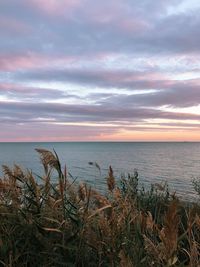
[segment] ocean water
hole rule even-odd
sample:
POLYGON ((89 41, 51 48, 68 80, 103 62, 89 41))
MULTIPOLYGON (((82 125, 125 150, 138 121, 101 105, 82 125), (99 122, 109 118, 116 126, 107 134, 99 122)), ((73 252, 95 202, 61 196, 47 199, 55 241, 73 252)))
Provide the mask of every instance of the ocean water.
MULTIPOLYGON (((110 164, 112 167, 117 180, 122 174, 133 173, 136 168, 139 174, 139 184, 147 187, 152 183, 168 182, 171 192, 175 192, 184 199, 190 199, 195 198, 195 192, 193 188, 191 179, 200 177, 200 143, 186 142, 182 143, 178 142, 167 143, 143 142, 66 142, 64 143, 0 143, 0 165, 5 164, 11 166, 17 163, 25 169, 29 168, 35 173, 40 174, 43 170, 38 154, 34 148, 42 148, 56 151, 63 165, 66 164, 68 171, 78 180, 85 181, 100 190, 104 190, 106 183, 106 177, 110 164), (101 172, 96 168, 88 164, 88 162, 95 162, 101 167, 101 172)), ((0 175, 2 177, 2 169, 0 175)))

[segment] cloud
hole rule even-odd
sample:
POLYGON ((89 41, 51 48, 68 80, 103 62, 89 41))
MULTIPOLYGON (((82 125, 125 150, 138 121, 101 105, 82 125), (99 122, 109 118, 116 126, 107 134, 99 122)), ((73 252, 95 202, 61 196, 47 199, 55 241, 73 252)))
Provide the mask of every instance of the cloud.
POLYGON ((19 81, 24 80, 24 81, 53 82, 51 81, 60 82, 65 82, 78 84, 83 85, 92 86, 117 88, 134 89, 162 89, 163 84, 167 85, 170 81, 161 80, 166 77, 161 73, 133 70, 134 71, 120 70, 104 70, 70 69, 54 69, 49 69, 37 70, 22 72, 18 72, 14 73, 13 78, 19 81))
POLYGON ((200 52, 199 48, 200 38, 199 32, 200 24, 199 12, 200 5, 186 0, 153 1, 126 0, 95 1, 89 0, 46 0, 42 1, 36 0, 7 1, 0 1, 0 123, 3 130, 0 134, 0 140, 14 140, 16 132, 16 140, 25 140, 27 135, 31 139, 44 140, 44 135, 51 131, 50 139, 55 141, 58 136, 63 140, 68 136, 69 140, 76 138, 86 135, 90 139, 120 138, 120 136, 136 136, 136 131, 151 133, 155 131, 164 135, 164 131, 199 131, 200 112, 193 112, 192 107, 198 108, 200 101, 200 52), (191 109, 187 113, 184 108, 191 109))
POLYGON ((139 121, 146 119, 164 119, 179 120, 177 119, 186 120, 200 120, 200 115, 191 114, 176 112, 168 112, 157 109, 149 108, 142 108, 127 106, 125 102, 123 107, 114 106, 102 105, 80 105, 49 103, 36 103, 14 102, 7 102, 3 101, 5 102, 0 102, 0 111, 2 118, 6 113, 8 117, 12 118, 17 116, 22 119, 32 119, 40 117, 47 118, 52 118, 59 122, 71 122, 69 121, 80 122, 88 121, 109 122, 132 121, 133 123, 139 121))
POLYGON ((18 101, 23 102, 27 101, 32 102, 44 102, 61 99, 72 99, 74 98, 80 101, 80 96, 74 94, 70 94, 62 90, 56 89, 40 88, 24 86, 17 85, 13 84, 5 83, 4 84, 0 84, 0 96, 3 96, 10 100, 18 101))
POLYGON ((200 25, 199 10, 194 10, 183 13, 168 15, 167 10, 172 6, 175 8, 181 1, 150 1, 106 1, 96 2, 90 0, 84 1, 73 0, 49 1, 40 1, 36 0, 26 1, 24 0, 14 3, 10 0, 5 2, 1 1, 0 5, 1 11, 0 16, 0 20, 6 16, 7 20, 11 23, 13 20, 18 24, 28 28, 30 30, 22 35, 16 36, 15 40, 12 39, 13 31, 8 25, 3 32, 6 36, 6 40, 1 39, 0 49, 8 53, 13 52, 31 51, 37 53, 68 55, 80 55, 84 53, 109 52, 139 54, 137 53, 154 54, 160 53, 169 54, 186 52, 190 53, 199 52, 199 37, 198 30, 200 25))
POLYGON ((101 103, 100 99, 106 97, 106 100, 101 100, 109 105, 115 102, 117 106, 126 103, 132 104, 136 106, 146 106, 157 107, 167 105, 174 107, 184 107, 195 106, 200 103, 200 93, 199 89, 200 83, 200 79, 176 80, 168 79, 161 73, 142 71, 125 71, 121 70, 113 71, 105 71, 79 70, 75 69, 73 70, 53 70, 25 72, 23 73, 15 74, 15 78, 19 79, 19 80, 48 82, 53 81, 71 83, 77 84, 89 88, 110 88, 109 92, 114 88, 130 90, 129 94, 123 93, 118 94, 114 93, 106 94, 96 94, 92 93, 87 96, 101 103), (136 91, 140 91, 139 95, 130 93, 136 91), (148 89, 150 93, 145 93, 148 89), (153 88, 154 92, 150 92, 153 88))
POLYGON ((58 0, 60 1, 54 0, 43 0, 42 2, 39 0, 30 0, 28 4, 34 8, 35 8, 44 12, 50 15, 63 15, 69 12, 69 10, 74 9, 77 7, 78 7, 81 5, 82 1, 78 0, 58 0))
MULTIPOLYGON (((133 105, 136 107, 156 107, 169 106, 175 108, 184 108, 189 107, 198 106, 200 102, 200 98, 199 83, 200 83, 199 79, 197 84, 192 84, 192 81, 184 82, 176 81, 170 84, 172 85, 167 84, 164 87, 164 84, 160 83, 163 86, 161 90, 157 90, 153 92, 136 94, 122 94, 118 95, 108 94, 99 94, 99 98, 101 99, 100 103, 103 103, 109 105, 112 103, 119 107, 125 103, 128 105, 133 105)), ((94 94, 94 98, 98 99, 98 94, 94 94)), ((93 94, 90 95, 93 97, 93 94)))

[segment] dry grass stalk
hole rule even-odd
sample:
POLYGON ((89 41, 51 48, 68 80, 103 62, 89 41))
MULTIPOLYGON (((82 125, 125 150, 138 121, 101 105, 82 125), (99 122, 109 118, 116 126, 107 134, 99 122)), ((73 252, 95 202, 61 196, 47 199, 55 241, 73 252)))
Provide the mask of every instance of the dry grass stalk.
MULTIPOLYGON (((159 197, 154 193, 141 194, 137 187, 137 175, 124 181, 124 188, 115 188, 115 181, 112 168, 110 166, 107 180, 108 190, 107 195, 88 188, 86 184, 71 184, 67 178, 67 168, 62 172, 57 155, 45 150, 40 149, 41 159, 46 168, 42 186, 38 184, 35 176, 30 172, 25 172, 18 166, 14 166, 13 170, 4 165, 4 177, 0 181, 0 211, 1 215, 0 226, 0 265, 17 267, 30 265, 34 267, 53 266, 91 266, 139 266, 143 267, 182 266, 199 267, 200 235, 200 220, 199 207, 191 210, 187 207, 187 213, 183 212, 185 205, 174 200, 166 203, 165 198, 159 197), (58 170, 58 181, 56 185, 51 183, 51 168, 58 170), (159 214, 153 211, 159 209, 159 214)), ((161 188, 156 188, 163 192, 161 188)))
POLYGON ((40 158, 43 165, 46 173, 48 172, 48 167, 53 168, 54 168, 59 171, 60 163, 59 163, 57 158, 55 157, 53 153, 47 150, 43 149, 36 148, 38 149, 34 149, 40 154, 40 158))
POLYGON ((174 257, 176 255, 178 242, 178 231, 180 220, 178 213, 178 204, 177 200, 173 200, 175 201, 172 201, 168 209, 164 219, 164 225, 159 234, 159 236, 162 242, 163 246, 163 251, 162 251, 164 259, 167 261, 165 262, 171 261, 174 257))
POLYGON ((108 190, 112 192, 114 190, 115 186, 115 179, 113 174, 113 170, 111 166, 110 165, 109 170, 107 181, 108 190))
POLYGON ((124 266, 129 267, 134 267, 133 263, 131 261, 129 256, 125 254, 124 250, 121 250, 119 253, 120 263, 120 267, 126 267, 124 266))
POLYGON ((85 200, 87 196, 87 188, 85 183, 80 183, 78 189, 78 195, 80 200, 85 201, 85 200))
POLYGON ((145 250, 147 251, 148 255, 150 255, 151 262, 149 263, 153 266, 156 266, 153 264, 157 263, 158 264, 162 263, 162 258, 161 258, 159 246, 156 244, 149 238, 145 235, 143 236, 144 238, 145 250))

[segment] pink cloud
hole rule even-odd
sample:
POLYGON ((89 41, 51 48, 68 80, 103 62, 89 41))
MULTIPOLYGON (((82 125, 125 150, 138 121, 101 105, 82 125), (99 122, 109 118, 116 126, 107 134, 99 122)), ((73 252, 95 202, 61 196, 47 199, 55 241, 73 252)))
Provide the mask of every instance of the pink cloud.
POLYGON ((40 57, 29 55, 30 56, 22 55, 15 55, 11 54, 7 55, 3 54, 5 55, 0 55, 0 70, 5 71, 12 71, 21 69, 26 68, 31 68, 35 66, 40 66, 43 60, 42 61, 42 57, 40 57))
POLYGON ((151 83, 153 85, 160 83, 167 85, 171 85, 172 82, 168 76, 162 73, 157 72, 139 71, 125 71, 121 70, 123 71, 111 71, 103 72, 101 73, 101 77, 107 81, 118 83, 116 82, 136 82, 138 81, 151 83))
POLYGON ((81 5, 81 1, 79 0, 42 0, 31 0, 29 4, 37 8, 50 15, 58 15, 65 14, 72 10, 81 5))
POLYGON ((118 25, 116 26, 120 27, 118 28, 128 33, 135 32, 139 32, 143 31, 147 29, 149 29, 149 27, 150 27, 148 23, 143 20, 139 19, 134 19, 130 18, 132 19, 123 19, 122 21, 118 22, 118 25))
POLYGON ((26 25, 18 20, 14 18, 9 17, 9 18, 5 16, 1 15, 0 18, 0 29, 6 33, 7 32, 16 33, 25 33, 30 32, 30 27, 27 25, 26 25), (6 32, 5 31, 6 28, 6 32))
POLYGON ((84 16, 85 18, 89 19, 90 23, 97 26, 103 26, 108 27, 113 29, 114 31, 123 33, 140 32, 146 30, 144 29, 149 29, 149 23, 143 18, 137 14, 133 11, 130 11, 130 10, 125 2, 117 0, 109 0, 111 1, 106 1, 103 6, 100 2, 95 2, 90 4, 90 8, 86 9, 83 10, 84 16))
POLYGON ((27 54, 0 54, 0 70, 3 71, 14 71, 24 69, 28 70, 29 69, 35 69, 45 67, 49 67, 49 66, 51 62, 51 66, 53 66, 67 64, 71 63, 75 61, 78 61, 79 59, 78 57, 68 56, 58 56, 60 57, 52 56, 46 56, 41 54, 29 53, 27 54))

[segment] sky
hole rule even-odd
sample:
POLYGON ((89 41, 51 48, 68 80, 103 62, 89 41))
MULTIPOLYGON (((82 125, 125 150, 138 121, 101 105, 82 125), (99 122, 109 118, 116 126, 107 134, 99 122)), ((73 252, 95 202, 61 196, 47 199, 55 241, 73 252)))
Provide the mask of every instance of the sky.
POLYGON ((0 0, 0 142, 45 141, 200 141, 200 0, 194 0, 32 0, 0 0))

